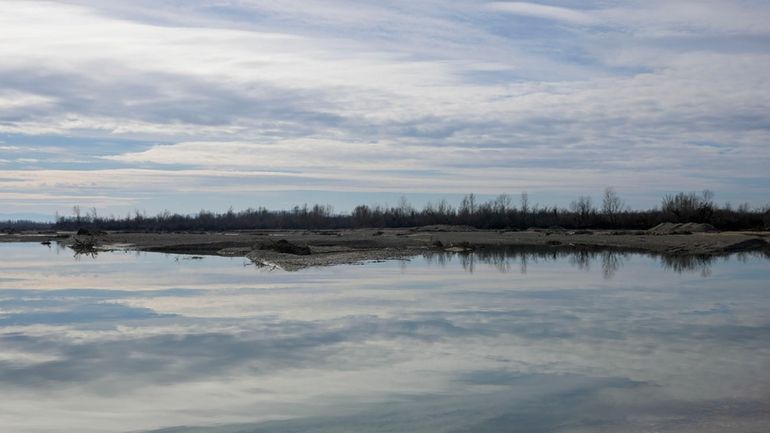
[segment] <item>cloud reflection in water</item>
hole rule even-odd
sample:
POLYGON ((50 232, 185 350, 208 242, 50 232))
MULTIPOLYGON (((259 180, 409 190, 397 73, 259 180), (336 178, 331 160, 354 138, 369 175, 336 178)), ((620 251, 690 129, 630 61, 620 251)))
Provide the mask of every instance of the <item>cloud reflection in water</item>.
POLYGON ((768 422, 770 379, 765 373, 770 365, 770 304, 767 283, 770 271, 767 260, 756 255, 708 260, 709 273, 702 273, 703 260, 665 262, 659 257, 601 252, 479 251, 471 256, 431 255, 401 263, 391 262, 307 270, 295 273, 262 272, 237 260, 211 257, 195 261, 157 254, 104 253, 92 261, 73 261, 71 255, 29 245, 0 245, 4 257, 0 287, 0 383, 8 399, 0 409, 0 423, 16 432, 128 432, 170 428, 169 432, 452 432, 725 431, 756 431, 768 422))

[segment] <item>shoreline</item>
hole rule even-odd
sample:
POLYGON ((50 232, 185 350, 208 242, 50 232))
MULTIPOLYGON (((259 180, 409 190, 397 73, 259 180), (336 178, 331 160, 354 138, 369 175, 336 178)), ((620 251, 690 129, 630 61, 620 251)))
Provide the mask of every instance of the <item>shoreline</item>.
POLYGON ((739 252, 754 251, 770 253, 770 232, 733 232, 678 234, 658 234, 635 231, 591 231, 541 230, 513 231, 477 230, 447 226, 397 229, 292 230, 255 230, 251 231, 174 233, 120 232, 82 234, 67 232, 0 234, 0 242, 55 242, 76 250, 76 242, 89 241, 92 248, 84 253, 104 251, 127 250, 195 255, 210 255, 247 258, 259 266, 271 266, 289 271, 312 267, 406 258, 428 252, 468 252, 478 249, 509 248, 514 247, 561 250, 601 249, 675 256, 680 255, 718 256, 739 252), (302 251, 288 253, 277 247, 281 245, 297 247, 302 251))

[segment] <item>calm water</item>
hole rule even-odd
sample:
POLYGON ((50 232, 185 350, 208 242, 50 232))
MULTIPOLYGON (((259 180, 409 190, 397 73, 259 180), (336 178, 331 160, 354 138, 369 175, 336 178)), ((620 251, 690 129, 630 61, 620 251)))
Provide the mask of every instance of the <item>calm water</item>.
POLYGON ((36 245, 0 244, 0 390, 0 431, 12 433, 45 432, 147 432, 169 427, 163 432, 335 432, 491 432, 770 432, 770 260, 752 255, 713 260, 667 260, 639 255, 534 253, 521 250, 463 256, 420 257, 407 261, 316 269, 293 273, 256 268, 239 259, 111 252, 75 260, 70 251, 36 245))

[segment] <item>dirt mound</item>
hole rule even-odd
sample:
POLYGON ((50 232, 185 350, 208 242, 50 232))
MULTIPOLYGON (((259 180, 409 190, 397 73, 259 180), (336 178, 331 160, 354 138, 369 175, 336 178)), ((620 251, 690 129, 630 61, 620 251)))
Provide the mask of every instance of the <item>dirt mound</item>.
POLYGON ((280 253, 296 255, 310 255, 311 251, 309 247, 301 245, 294 244, 284 239, 283 239, 267 244, 260 245, 259 250, 269 250, 274 251, 280 253))
POLYGON ((662 223, 648 230, 648 233, 652 234, 661 235, 683 234, 702 233, 713 233, 718 231, 715 227, 709 224, 699 223, 673 223, 665 222, 667 223, 662 223))
POLYGON ((81 228, 75 233, 79 236, 102 236, 107 234, 106 232, 99 230, 91 230, 83 228, 81 228))
POLYGON ((430 225, 417 227, 412 229, 412 231, 417 232, 465 232, 474 231, 478 230, 470 226, 462 225, 447 225, 440 224, 436 225, 430 225))

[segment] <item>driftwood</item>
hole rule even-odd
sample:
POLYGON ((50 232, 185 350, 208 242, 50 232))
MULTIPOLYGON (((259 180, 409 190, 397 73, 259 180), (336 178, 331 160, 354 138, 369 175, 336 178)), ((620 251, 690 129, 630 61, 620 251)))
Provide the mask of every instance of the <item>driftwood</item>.
POLYGON ((85 255, 96 256, 98 252, 96 248, 97 247, 97 243, 96 239, 92 237, 86 238, 75 238, 73 243, 70 247, 75 253, 76 256, 85 255))

